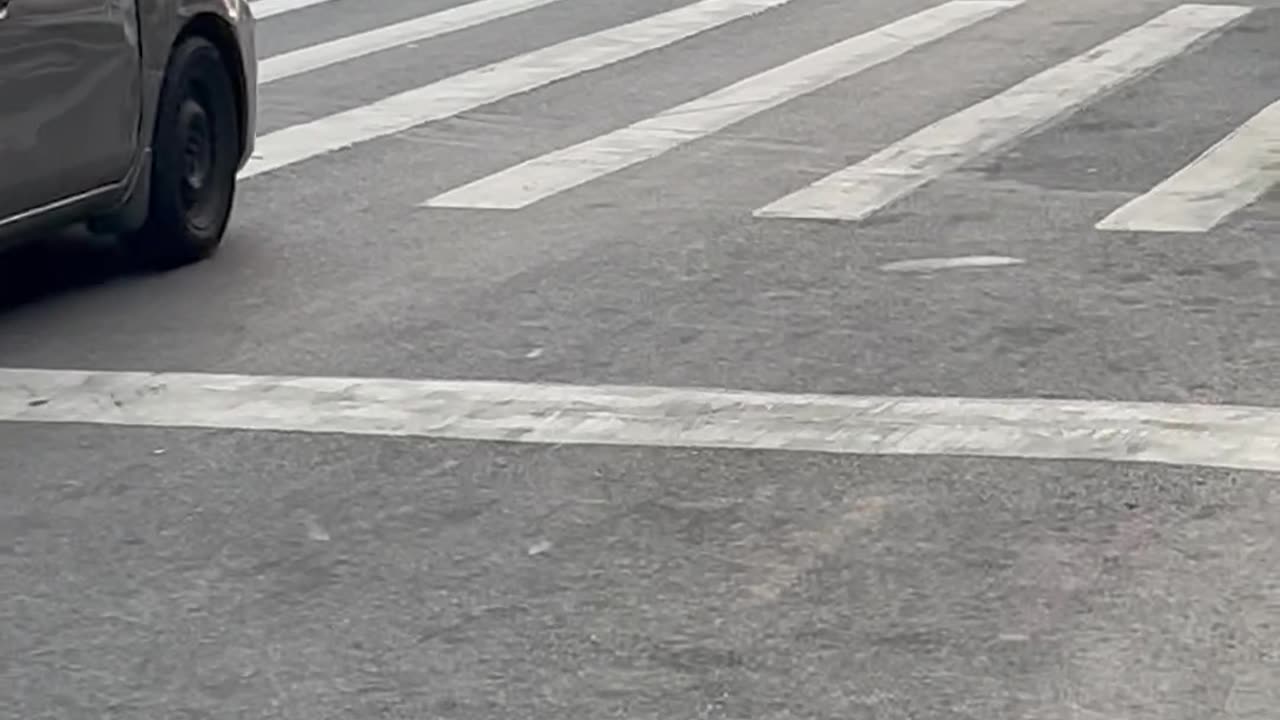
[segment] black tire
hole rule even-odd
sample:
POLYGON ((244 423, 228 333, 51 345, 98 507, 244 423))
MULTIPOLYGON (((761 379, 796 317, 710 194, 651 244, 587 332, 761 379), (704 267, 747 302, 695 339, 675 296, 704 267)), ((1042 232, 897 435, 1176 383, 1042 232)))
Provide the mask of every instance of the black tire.
POLYGON ((212 255, 222 240, 234 201, 236 175, 241 148, 239 135, 237 97, 217 47, 201 37, 187 37, 172 51, 160 94, 154 131, 149 208, 144 226, 126 239, 130 249, 142 263, 157 269, 169 269, 198 261, 212 255))

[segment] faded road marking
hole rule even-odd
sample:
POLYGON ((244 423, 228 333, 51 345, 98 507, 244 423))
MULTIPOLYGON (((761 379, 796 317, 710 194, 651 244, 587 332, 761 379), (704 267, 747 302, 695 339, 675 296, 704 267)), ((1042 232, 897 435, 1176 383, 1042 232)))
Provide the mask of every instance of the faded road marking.
POLYGON ((0 369, 0 421, 37 422, 324 433, 553 444, 720 448, 878 455, 942 455, 1139 462, 1280 471, 1280 408, 1077 400, 851 396, 635 386, 578 386, 489 381, 378 379, 19 369, 0 369))
POLYGON ((746 594, 736 604, 738 610, 775 602, 805 575, 817 569, 824 559, 838 552, 856 533, 875 530, 883 515, 890 498, 871 496, 860 498, 846 506, 846 510, 835 520, 817 528, 798 531, 786 536, 783 540, 752 555, 747 562, 752 566, 754 573, 746 588, 746 594))
POLYGON ((885 264, 881 267, 882 271, 905 273, 924 273, 950 269, 1001 267, 1023 264, 1024 260, 1003 256, 960 256, 962 257, 928 258, 900 261, 885 264))

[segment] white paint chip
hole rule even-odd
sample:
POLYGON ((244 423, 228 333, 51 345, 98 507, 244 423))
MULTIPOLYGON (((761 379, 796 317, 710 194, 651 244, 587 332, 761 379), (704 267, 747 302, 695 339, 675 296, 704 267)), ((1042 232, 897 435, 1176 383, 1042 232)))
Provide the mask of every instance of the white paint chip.
POLYGON ((443 119, 531 90, 655 50, 736 20, 749 17, 786 3, 791 0, 704 0, 687 6, 560 43, 453 76, 358 107, 257 137, 255 155, 239 174, 243 179, 358 144, 401 132, 429 122, 443 119))
POLYGON ((887 272, 904 273, 925 273, 953 269, 1003 267, 1023 264, 1023 260, 1017 258, 1002 256, 963 256, 959 257, 930 258, 907 260, 884 264, 881 269, 887 272))
POLYGON ((560 0, 479 0, 474 2, 359 33, 263 59, 259 64, 259 83, 264 84, 379 52, 469 28, 546 5, 560 0))
POLYGON ((0 369, 0 422, 33 422, 320 433, 551 444, 716 448, 879 455, 942 455, 1164 463, 1280 472, 1280 408, 1071 400, 848 396, 633 386, 573 386, 498 382, 300 377, 19 369, 0 369))
POLYGON ((755 212, 755 216, 768 217, 860 221, 948 172, 1043 127, 1105 93, 1179 55, 1207 37, 1250 13, 1251 7, 1224 5, 1187 4, 1176 8, 1085 53, 1034 76, 997 95, 931 125, 856 164, 832 174, 755 212))
POLYGON ((317 542, 327 542, 331 541, 331 537, 328 531, 322 526, 317 518, 312 515, 308 514, 303 516, 303 521, 308 538, 317 542))
POLYGON ((423 206, 437 207, 515 210, 655 157, 799 97, 879 65, 1020 4, 1024 0, 958 0, 932 8, 827 47, 621 129, 523 163, 432 198, 423 206))
POLYGON ((1099 230, 1120 231, 1201 233, 1211 230, 1231 214, 1255 202, 1280 182, 1280 100, 1263 110, 1184 168, 1147 193, 1122 206, 1097 225, 1099 230))

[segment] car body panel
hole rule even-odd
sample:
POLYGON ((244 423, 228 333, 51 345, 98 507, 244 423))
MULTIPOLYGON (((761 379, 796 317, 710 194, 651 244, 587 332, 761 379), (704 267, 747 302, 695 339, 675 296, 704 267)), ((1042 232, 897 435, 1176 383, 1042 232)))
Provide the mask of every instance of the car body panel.
MULTIPOLYGON (((100 44, 107 38, 106 18, 115 23, 115 51, 132 46, 135 60, 130 81, 112 74, 114 95, 94 84, 110 71, 80 73, 96 79, 71 84, 83 95, 87 91, 92 100, 79 102, 79 117, 58 114, 59 121, 48 121, 49 114, 68 111, 47 109, 76 102, 71 95, 47 93, 37 103, 46 108, 39 117, 24 120, 22 134, 48 134, 52 137, 74 136, 74 129, 97 138, 111 137, 105 148, 85 152, 114 160, 109 171, 101 171, 87 183, 61 183, 53 190, 45 189, 38 195, 22 165, 12 165, 6 155, 0 157, 0 246, 21 241, 39 230, 78 221, 104 221, 108 229, 125 231, 135 228, 145 215, 154 120, 171 50, 185 33, 198 32, 210 37, 223 51, 241 99, 242 167, 252 154, 257 104, 257 66, 253 16, 246 0, 9 0, 8 18, 0 20, 0 43, 4 37, 2 27, 16 15, 19 4, 41 5, 50 14, 61 11, 47 8, 89 8, 104 23, 82 31, 89 40, 81 40, 81 27, 75 32, 76 40, 92 47, 76 51, 93 56, 93 42, 100 44), (130 131, 122 136, 117 127, 86 132, 101 111, 111 115, 115 124, 127 114, 130 131), (25 195, 9 194, 9 185, 23 185, 25 195)), ((9 119, 13 106, 7 102, 0 107, 0 131, 6 136, 18 125, 9 119)), ((41 140, 40 147, 56 154, 84 145, 85 137, 71 137, 71 144, 63 147, 41 140)), ((0 48, 0 59, 17 60, 21 48, 0 48)), ((14 73, 0 70, 0 98, 13 77, 14 73)), ((73 158, 61 158, 56 167, 75 163, 73 158)), ((27 152, 26 159, 39 157, 39 152, 27 152)), ((55 64, 69 59, 55 55, 55 64)), ((62 45, 69 52, 79 45, 62 45)))
POLYGON ((0 129, 0 214, 8 215, 72 195, 82 194, 125 177, 138 156, 142 73, 134 0, 10 0, 6 19, 0 22, 0 129))

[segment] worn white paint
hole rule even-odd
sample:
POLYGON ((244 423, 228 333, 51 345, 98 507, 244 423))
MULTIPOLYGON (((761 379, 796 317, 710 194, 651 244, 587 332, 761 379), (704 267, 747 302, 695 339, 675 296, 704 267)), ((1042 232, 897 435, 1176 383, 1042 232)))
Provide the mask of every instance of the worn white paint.
POLYGON ((333 1, 334 0, 251 0, 250 7, 254 17, 261 19, 333 1))
POLYGON ((1255 202, 1280 181, 1280 100, 1263 110, 1184 168, 1145 194, 1122 206, 1097 225, 1100 230, 1198 233, 1210 230, 1233 213, 1255 202))
POLYGON ((1071 400, 920 397, 871 397, 630 386, 573 386, 505 382, 296 377, 92 371, 0 369, 0 421, 230 429, 562 444, 721 448, 882 455, 947 455, 1165 463, 1280 471, 1280 408, 1071 400))
POLYGON ((453 116, 520 93, 631 58, 786 3, 791 0, 703 0, 698 3, 580 37, 440 80, 363 106, 276 131, 257 138, 255 155, 239 176, 249 177, 331 152, 453 116))
POLYGON ((756 216, 860 221, 946 173, 1037 130, 1129 80, 1155 68, 1251 12, 1247 6, 1184 4, 1083 54, 1036 75, 999 94, 922 129, 861 162, 830 175, 801 190, 756 211, 756 216))
POLYGON ((914 49, 1021 4, 1022 0, 959 0, 938 6, 830 46, 608 134, 538 157, 428 200, 425 206, 513 210, 522 208, 556 194, 655 157, 806 94, 889 61, 914 49))
POLYGON ((893 262, 883 265, 881 269, 888 272, 907 273, 923 273, 954 269, 1003 267, 1024 264, 1022 259, 1004 256, 959 256, 955 257, 923 258, 893 262))
POLYGON ((469 28, 543 6, 560 0, 479 0, 474 2, 310 46, 260 60, 259 83, 264 84, 401 46, 469 28))

